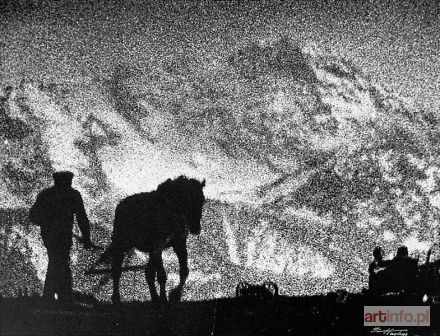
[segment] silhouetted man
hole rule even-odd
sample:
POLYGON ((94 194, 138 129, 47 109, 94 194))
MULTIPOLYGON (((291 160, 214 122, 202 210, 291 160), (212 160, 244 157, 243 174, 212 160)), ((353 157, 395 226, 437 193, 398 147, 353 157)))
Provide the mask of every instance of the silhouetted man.
POLYGON ((386 269, 387 261, 383 261, 383 251, 381 247, 376 247, 373 252, 374 261, 370 263, 368 271, 369 271, 369 287, 370 291, 376 293, 384 291, 383 285, 384 285, 383 281, 385 276, 384 270, 386 269))
POLYGON ((40 192, 35 203, 30 210, 30 220, 41 227, 41 234, 44 244, 47 249, 49 261, 43 296, 50 300, 54 299, 56 293, 59 300, 68 301, 72 300, 72 276, 70 268, 70 252, 72 245, 72 233, 74 216, 75 214, 80 229, 82 233, 84 246, 86 248, 90 248, 92 244, 90 237, 90 225, 84 207, 82 198, 79 192, 71 187, 73 173, 65 171, 52 174, 55 182, 54 186, 40 192))
POLYGON ((415 287, 415 283, 418 269, 417 260, 409 257, 408 252, 408 248, 405 246, 400 246, 397 251, 396 257, 392 261, 392 268, 393 284, 398 291, 403 290, 406 292, 414 291, 415 287))

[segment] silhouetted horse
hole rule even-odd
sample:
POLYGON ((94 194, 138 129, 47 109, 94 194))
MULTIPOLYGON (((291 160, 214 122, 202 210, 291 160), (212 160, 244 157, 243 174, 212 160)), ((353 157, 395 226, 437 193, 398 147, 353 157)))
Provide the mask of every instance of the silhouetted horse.
POLYGON ((111 244, 101 256, 99 262, 104 261, 111 257, 112 267, 113 289, 112 301, 116 304, 120 302, 119 285, 121 273, 121 268, 125 253, 133 248, 149 253, 149 259, 145 271, 145 275, 150 291, 152 301, 158 301, 159 297, 155 284, 156 273, 160 289, 160 300, 167 301, 165 286, 167 278, 162 259, 162 250, 172 247, 178 258, 179 264, 180 284, 170 292, 170 301, 180 301, 183 287, 189 274, 186 242, 188 233, 199 234, 201 230, 200 224, 203 206, 205 199, 203 192, 205 181, 201 182, 181 176, 174 180, 169 179, 158 186, 157 190, 152 192, 136 194, 123 199, 118 205, 115 212, 114 225, 111 244))

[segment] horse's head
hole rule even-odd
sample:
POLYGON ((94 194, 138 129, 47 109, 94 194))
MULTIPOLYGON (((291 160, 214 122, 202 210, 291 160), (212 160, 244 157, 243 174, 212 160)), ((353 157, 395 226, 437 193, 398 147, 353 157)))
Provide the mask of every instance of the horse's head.
POLYGON ((201 230, 201 223, 200 225, 202 214, 203 206, 205 202, 205 198, 203 193, 203 189, 205 185, 205 179, 201 182, 196 180, 192 180, 191 186, 191 190, 189 190, 188 196, 188 209, 185 214, 187 221, 187 223, 190 233, 195 234, 199 234, 201 230))
POLYGON ((186 226, 191 234, 199 234, 201 230, 201 226, 200 221, 201 221, 203 205, 205 201, 205 198, 203 193, 203 189, 205 185, 205 179, 201 182, 195 179, 191 179, 184 176, 181 176, 174 180, 169 179, 163 183, 158 187, 157 191, 163 195, 169 207, 184 217, 186 226))

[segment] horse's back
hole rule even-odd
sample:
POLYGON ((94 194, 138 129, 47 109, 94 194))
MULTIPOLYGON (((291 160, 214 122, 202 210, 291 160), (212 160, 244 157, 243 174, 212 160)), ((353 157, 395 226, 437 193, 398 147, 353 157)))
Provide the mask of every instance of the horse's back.
POLYGON ((167 211, 156 192, 142 193, 129 196, 122 200, 118 205, 116 209, 112 239, 114 243, 121 244, 126 248, 135 247, 142 251, 149 252, 163 245, 176 225, 173 221, 169 221, 169 217, 166 214, 167 211))
POLYGON ((129 196, 120 201, 115 210, 115 215, 113 233, 114 238, 118 238, 120 236, 135 235, 140 233, 140 231, 144 231, 149 218, 151 218, 157 203, 155 195, 152 193, 141 193, 129 196))
POLYGON ((157 198, 154 192, 149 192, 147 193, 141 193, 132 195, 127 197, 120 201, 116 208, 116 215, 122 215, 142 213, 148 211, 156 202, 157 198))

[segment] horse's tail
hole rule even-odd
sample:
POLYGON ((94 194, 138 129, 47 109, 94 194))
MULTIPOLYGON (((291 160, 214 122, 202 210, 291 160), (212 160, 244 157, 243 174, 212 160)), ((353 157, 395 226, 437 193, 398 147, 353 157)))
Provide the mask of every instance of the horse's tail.
POLYGON ((113 230, 111 243, 110 244, 101 255, 97 262, 97 264, 108 262, 110 262, 115 252, 117 252, 117 248, 115 243, 118 239, 120 235, 119 231, 120 229, 120 220, 119 222, 120 216, 120 206, 118 205, 115 212, 115 217, 113 225, 113 230))

